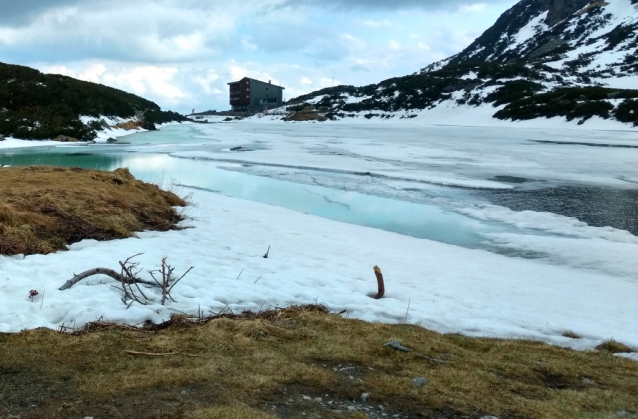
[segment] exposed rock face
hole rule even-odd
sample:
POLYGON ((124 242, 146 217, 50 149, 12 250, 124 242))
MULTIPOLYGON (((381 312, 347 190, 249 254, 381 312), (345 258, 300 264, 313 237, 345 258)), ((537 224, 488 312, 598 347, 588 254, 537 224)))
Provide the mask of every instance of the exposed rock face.
POLYGON ((65 142, 77 142, 80 141, 76 138, 68 136, 63 135, 59 135, 53 139, 54 141, 65 142))
POLYGON ((491 61, 504 62, 523 58, 542 45, 537 45, 525 52, 511 48, 513 37, 543 13, 547 13, 546 17, 536 22, 544 27, 539 26, 535 29, 541 32, 551 28, 556 30, 555 38, 563 32, 558 28, 553 27, 574 16, 576 12, 590 5, 590 10, 608 4, 602 0, 522 0, 504 13, 491 28, 487 30, 468 47, 460 53, 450 58, 446 65, 454 65, 472 61, 491 61))
POLYGON ((593 1, 590 0, 552 0, 550 5, 545 23, 550 27, 567 18, 579 10, 583 8, 593 1))

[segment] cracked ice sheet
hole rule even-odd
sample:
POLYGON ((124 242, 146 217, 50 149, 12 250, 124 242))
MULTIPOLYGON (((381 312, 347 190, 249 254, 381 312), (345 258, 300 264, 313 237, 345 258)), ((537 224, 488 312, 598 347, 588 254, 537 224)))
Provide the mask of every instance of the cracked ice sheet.
POLYGON ((603 131, 599 130, 486 127, 437 126, 396 122, 361 122, 310 124, 286 124, 278 121, 248 120, 240 123, 199 126, 195 127, 206 136, 223 139, 218 151, 204 148, 196 151, 176 151, 170 155, 177 157, 206 159, 237 164, 279 166, 284 169, 322 170, 373 174, 393 180, 410 180, 442 185, 476 188, 509 189, 512 185, 492 180, 493 176, 515 176, 545 182, 545 186, 560 183, 572 183, 621 187, 633 187, 631 180, 636 178, 635 162, 638 158, 638 148, 601 147, 571 144, 582 143, 637 147, 638 143, 635 130, 603 131), (251 149, 251 145, 257 145, 254 151, 236 153, 220 150, 241 146, 251 149), (545 144, 537 141, 559 141, 567 144, 545 144))
POLYGON ((12 332, 39 327, 78 326, 103 316, 105 320, 134 324, 148 320, 158 322, 167 319, 176 310, 195 314, 197 310, 217 312, 228 304, 234 311, 319 302, 337 311, 347 309, 350 317, 390 323, 403 322, 410 302, 409 321, 442 332, 458 332, 473 336, 538 339, 549 343, 581 349, 592 348, 603 340, 612 338, 632 346, 638 346, 638 308, 634 298, 638 291, 638 282, 633 279, 605 273, 552 265, 540 260, 525 260, 418 239, 380 230, 341 223, 276 207, 194 190, 192 217, 181 224, 195 227, 178 231, 140 233, 138 238, 104 242, 86 240, 71 246, 69 251, 18 258, 0 256, 0 332, 12 332), (192 265, 196 268, 172 291, 177 303, 126 308, 108 277, 95 277, 83 281, 66 291, 57 290, 72 274, 96 267, 114 267, 118 261, 139 252, 146 252, 138 258, 144 270, 155 269, 164 255, 179 273, 192 265), (381 266, 386 280, 386 297, 380 300, 369 298, 377 290, 372 268, 375 264, 381 266), (567 329, 584 337, 578 341, 560 336, 567 329), (30 289, 37 289, 41 294, 32 302, 27 297, 30 289), (262 257, 269 244, 271 248, 268 260, 262 257))

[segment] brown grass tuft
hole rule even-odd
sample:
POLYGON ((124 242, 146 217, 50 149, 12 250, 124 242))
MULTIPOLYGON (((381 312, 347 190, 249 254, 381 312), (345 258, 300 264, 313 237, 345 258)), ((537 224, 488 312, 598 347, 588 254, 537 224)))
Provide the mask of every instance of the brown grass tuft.
POLYGON ((611 340, 606 341, 596 347, 596 349, 600 351, 604 351, 612 353, 628 353, 635 352, 635 350, 628 346, 624 344, 611 339, 611 340))
POLYGON ((174 228, 181 217, 173 207, 187 205, 184 201, 173 193, 164 191, 157 186, 136 180, 125 167, 111 172, 84 169, 41 166, 0 168, 0 254, 6 255, 25 254, 45 254, 65 249, 66 245, 85 239, 107 240, 130 237, 137 231, 150 230, 165 231, 174 228))

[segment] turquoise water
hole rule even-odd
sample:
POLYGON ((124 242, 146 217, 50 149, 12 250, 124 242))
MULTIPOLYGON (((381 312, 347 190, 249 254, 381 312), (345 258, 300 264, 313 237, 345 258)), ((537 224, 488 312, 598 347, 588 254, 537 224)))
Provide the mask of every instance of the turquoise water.
POLYGON ((142 180, 166 185, 176 184, 186 188, 194 188, 286 208, 335 220, 468 247, 486 247, 484 234, 504 229, 452 212, 446 211, 436 206, 414 203, 319 186, 296 183, 224 169, 214 162, 170 157, 166 145, 173 151, 176 146, 197 149, 203 146, 216 147, 216 139, 199 137, 196 131, 188 126, 177 126, 161 131, 132 135, 112 144, 77 145, 53 147, 6 150, 0 155, 0 165, 42 165, 75 166, 94 169, 111 170, 121 167, 128 167, 132 174, 142 180))

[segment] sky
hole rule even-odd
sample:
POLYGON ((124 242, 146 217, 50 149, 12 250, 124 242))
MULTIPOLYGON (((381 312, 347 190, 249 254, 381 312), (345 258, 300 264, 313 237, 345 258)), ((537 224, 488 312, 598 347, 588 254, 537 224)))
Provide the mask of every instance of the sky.
POLYGON ((239 2, 219 0, 21 0, 0 0, 0 62, 24 65, 49 73, 57 73, 118 88, 155 101, 163 108, 183 112, 229 109, 227 83, 247 76, 285 86, 284 98, 288 99, 329 86, 343 84, 359 86, 413 73, 434 62, 459 52, 494 23, 502 13, 518 1, 514 0, 246 0, 239 2))

